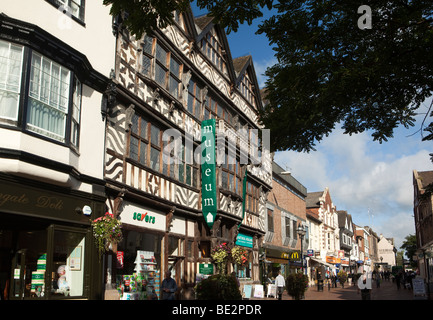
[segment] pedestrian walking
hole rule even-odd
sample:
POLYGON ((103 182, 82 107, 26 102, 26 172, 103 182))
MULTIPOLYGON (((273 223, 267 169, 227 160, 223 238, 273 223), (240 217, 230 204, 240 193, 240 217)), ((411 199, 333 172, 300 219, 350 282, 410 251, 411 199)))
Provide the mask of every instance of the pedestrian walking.
POLYGON ((282 300, 282 296, 285 286, 285 282, 284 278, 281 274, 281 271, 279 271, 278 275, 275 280, 275 284, 277 288, 277 290, 278 300, 282 300))
POLYGON ((371 300, 371 277, 369 277, 365 271, 363 271, 363 275, 359 278, 358 283, 358 291, 357 289, 358 295, 361 291, 361 296, 362 300, 371 300))
POLYGON ((171 271, 166 271, 165 274, 165 278, 162 282, 161 286, 162 294, 162 299, 165 300, 175 300, 175 292, 178 290, 176 281, 172 278, 171 277, 171 271))
POLYGON ((399 272, 395 275, 395 279, 398 291, 400 289, 402 276, 401 272, 399 272))

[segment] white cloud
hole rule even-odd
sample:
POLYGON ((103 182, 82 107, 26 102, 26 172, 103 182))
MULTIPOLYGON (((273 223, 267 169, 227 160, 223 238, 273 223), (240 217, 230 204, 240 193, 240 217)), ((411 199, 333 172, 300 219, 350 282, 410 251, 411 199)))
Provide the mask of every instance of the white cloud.
POLYGON ((391 142, 391 146, 386 144, 378 145, 368 134, 345 135, 338 129, 317 146, 317 151, 308 154, 288 151, 275 153, 275 161, 283 167, 287 166, 295 178, 307 188, 309 192, 320 191, 328 186, 333 201, 338 210, 346 210, 352 215, 354 223, 362 226, 370 225, 374 231, 387 237, 398 238, 397 244, 400 246, 406 235, 414 233, 413 210, 413 199, 412 170, 424 171, 433 169, 427 148, 430 146, 428 142, 418 143, 419 137, 413 140, 407 139, 391 142), (399 151, 399 143, 404 143, 404 154, 399 151), (405 143, 413 143, 415 148, 408 147, 405 143))

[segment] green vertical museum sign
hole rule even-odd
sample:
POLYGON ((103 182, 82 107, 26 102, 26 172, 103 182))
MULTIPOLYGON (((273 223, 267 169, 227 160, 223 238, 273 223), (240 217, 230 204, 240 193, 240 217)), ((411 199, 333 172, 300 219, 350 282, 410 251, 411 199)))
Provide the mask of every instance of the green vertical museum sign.
POLYGON ((215 119, 210 119, 202 122, 201 125, 201 145, 202 159, 201 164, 202 186, 202 212, 205 220, 210 229, 214 223, 217 211, 216 175, 215 146, 215 119))

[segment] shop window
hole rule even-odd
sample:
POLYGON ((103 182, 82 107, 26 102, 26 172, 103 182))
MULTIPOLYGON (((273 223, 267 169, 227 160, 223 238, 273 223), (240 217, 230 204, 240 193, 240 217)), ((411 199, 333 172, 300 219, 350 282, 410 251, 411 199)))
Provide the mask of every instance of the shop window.
POLYGON ((239 279, 251 278, 252 276, 252 263, 253 255, 251 251, 248 251, 247 256, 248 261, 244 266, 240 267, 239 267, 235 265, 235 271, 239 279))
POLYGON ((55 230, 54 235, 54 244, 52 258, 51 291, 51 295, 76 297, 77 296, 83 296, 84 278, 84 260, 85 234, 81 233, 55 230))
POLYGON ((42 230, 31 230, 21 231, 16 234, 16 246, 18 249, 14 254, 12 261, 12 278, 9 299, 48 299, 82 297, 86 295, 84 294, 85 280, 85 261, 86 231, 73 228, 69 228, 54 225, 42 227, 42 230))
POLYGON ((124 238, 118 245, 116 277, 116 286, 122 300, 143 300, 158 299, 160 292, 159 288, 163 277, 161 277, 161 246, 162 236, 157 234, 134 231, 124 229, 124 238))
POLYGON ((47 254, 47 234, 46 230, 36 230, 34 231, 28 231, 20 232, 18 236, 18 246, 19 250, 16 252, 12 263, 13 269, 13 280, 11 284, 11 291, 9 297, 11 299, 45 298, 45 286, 47 274, 46 258, 47 254))

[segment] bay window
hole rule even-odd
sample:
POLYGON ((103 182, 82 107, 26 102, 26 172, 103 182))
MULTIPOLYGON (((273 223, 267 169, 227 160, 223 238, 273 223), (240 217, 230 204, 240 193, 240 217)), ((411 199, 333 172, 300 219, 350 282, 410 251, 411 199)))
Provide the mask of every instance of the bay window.
POLYGON ((18 116, 22 71, 23 57, 24 47, 3 41, 0 41, 0 119, 4 121, 11 121, 15 122, 18 120, 18 116))
POLYGON ((32 53, 31 65, 29 95, 27 107, 27 130, 39 133, 60 141, 64 142, 65 136, 66 119, 68 114, 69 96, 71 72, 50 60, 36 53, 32 53))
POLYGON ((78 147, 81 106, 81 83, 70 70, 37 52, 23 46, 0 40, 0 124, 19 126, 24 130, 67 145, 78 147), (29 69, 29 74, 23 71, 29 69))

